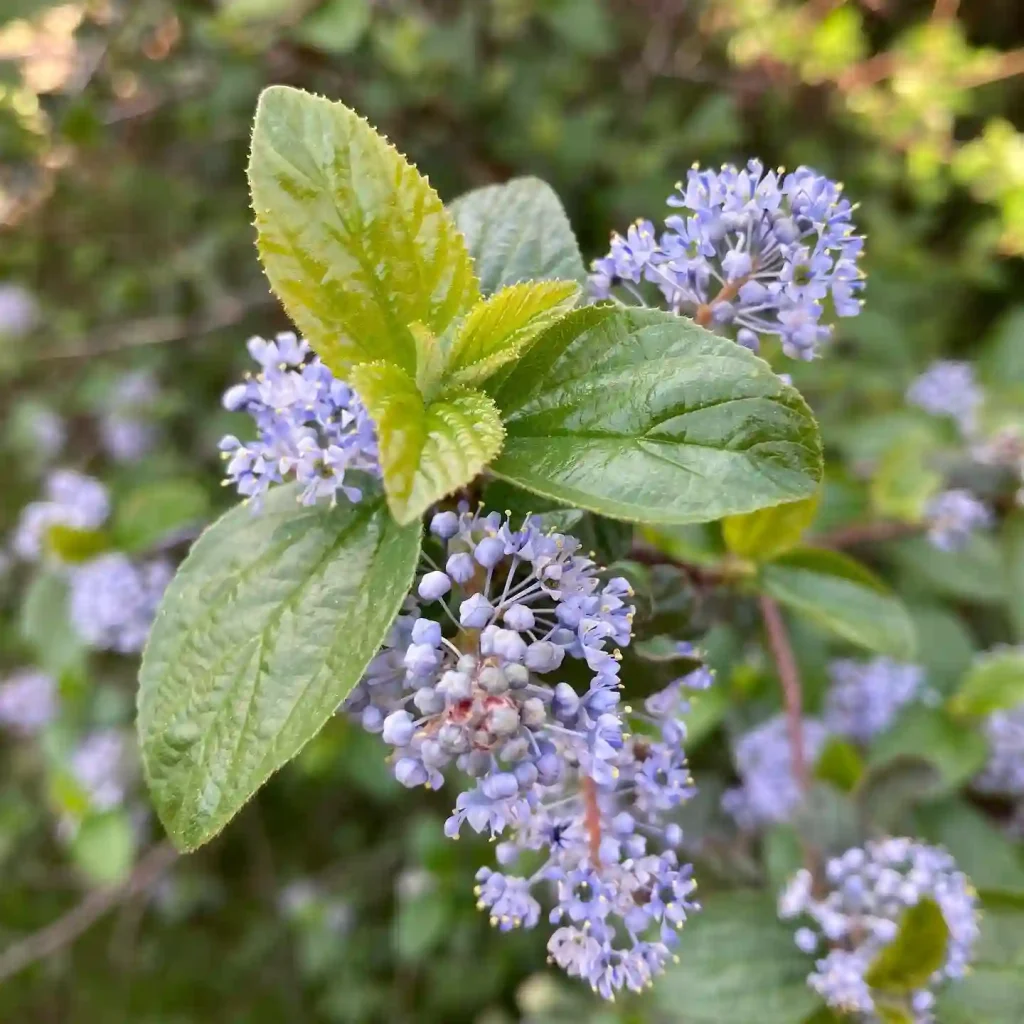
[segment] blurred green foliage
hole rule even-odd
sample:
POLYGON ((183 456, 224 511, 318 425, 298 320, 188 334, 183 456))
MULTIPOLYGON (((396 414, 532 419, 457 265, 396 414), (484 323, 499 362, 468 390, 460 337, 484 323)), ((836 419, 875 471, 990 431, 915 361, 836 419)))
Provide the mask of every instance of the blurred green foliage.
MULTIPOLYGON (((264 84, 283 81, 341 99, 367 116, 423 169, 444 198, 522 172, 546 178, 562 196, 587 257, 603 253, 609 230, 658 212, 689 164, 762 156, 768 163, 811 164, 845 182, 868 238, 868 306, 820 361, 788 368, 820 417, 829 454, 827 487, 810 535, 873 518, 917 518, 941 471, 967 474, 943 425, 904 405, 906 384, 936 356, 974 359, 988 395, 989 428, 1024 423, 1024 237, 1023 38, 1013 0, 948 3, 756 0, 98 0, 68 4, 5 0, 0 18, 0 282, 22 285, 38 300, 38 322, 27 336, 0 335, 0 534, 6 535, 48 468, 31 427, 40 408, 59 411, 70 427, 65 463, 103 477, 115 495, 117 545, 139 551, 176 532, 178 544, 230 500, 219 487, 216 442, 227 427, 219 395, 245 368, 243 336, 286 327, 258 269, 244 171, 254 101, 264 84), (142 368, 158 376, 161 397, 146 411, 162 432, 155 454, 130 468, 105 462, 96 425, 123 371, 142 368)), ((487 843, 449 843, 440 832, 451 794, 406 794, 390 779, 377 741, 335 721, 265 788, 224 837, 106 915, 84 936, 0 984, 0 1020, 151 1024, 280 1022, 705 1022, 752 990, 747 967, 781 979, 798 1016, 814 1010, 785 935, 761 897, 729 896, 720 915, 692 925, 693 956, 655 997, 608 1009, 545 972, 542 936, 495 933, 472 905, 472 872, 489 858, 487 843), (759 928, 780 934, 778 962, 744 965, 744 943, 759 928)), ((154 832, 139 794, 123 813, 90 816, 66 770, 67 752, 86 728, 131 722, 136 663, 87 653, 68 626, 60 579, 0 571, 0 673, 28 663, 44 665, 61 679, 62 720, 42 745, 0 742, 0 976, 8 943, 49 925, 102 883, 123 878, 154 832), (69 843, 57 823, 78 814, 88 823, 69 843)), ((768 837, 764 861, 727 831, 715 804, 730 775, 725 740, 779 700, 747 599, 716 608, 681 574, 631 563, 646 605, 646 636, 700 630, 720 682, 695 708, 690 737, 702 798, 689 809, 703 887, 759 883, 786 859, 786 837, 768 837)), ((1004 508, 1000 527, 957 556, 940 554, 915 537, 858 550, 906 601, 931 683, 945 697, 955 692, 977 652, 1024 639, 1024 515, 1004 508)), ((1021 851, 999 830, 1006 808, 976 807, 960 791, 985 757, 983 739, 945 707, 921 709, 869 751, 857 785, 842 751, 822 771, 908 815, 911 804, 919 834, 946 843, 981 887, 1024 893, 1021 851), (881 779, 870 773, 895 759, 924 761, 932 775, 881 779)), ((820 704, 827 658, 843 646, 826 628, 797 620, 792 633, 811 711, 820 704)), ((980 974, 1000 980, 1024 945, 1022 916, 1002 907, 980 974)), ((657 541, 690 564, 719 560, 723 545, 716 529, 690 528, 657 541)), ((992 1024, 1022 1020, 1001 980, 988 985, 992 1024)), ((978 1020, 961 992, 942 1021, 978 1020)), ((849 793, 831 814, 816 823, 840 829, 849 793)), ((673 669, 628 652, 650 674, 673 669)), ((971 701, 992 699, 973 675, 971 701)), ((725 539, 743 555, 740 524, 725 539)))

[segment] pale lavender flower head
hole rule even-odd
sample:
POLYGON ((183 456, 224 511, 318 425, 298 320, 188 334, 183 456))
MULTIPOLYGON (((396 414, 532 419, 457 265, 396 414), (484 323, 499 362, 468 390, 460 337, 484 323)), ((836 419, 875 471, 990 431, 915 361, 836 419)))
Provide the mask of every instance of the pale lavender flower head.
POLYGON ((136 565, 122 552, 110 552, 73 568, 69 578, 70 586, 69 609, 72 624, 81 637, 92 647, 130 654, 139 652, 143 647, 162 595, 174 572, 170 563, 162 558, 136 565))
POLYGON ((914 700, 923 696, 925 673, 920 666, 897 662, 885 657, 879 657, 866 662, 844 659, 834 660, 829 667, 832 685, 826 700, 824 723, 829 732, 847 737, 859 743, 866 743, 889 728, 901 709, 914 700))
POLYGON ((94 530, 103 525, 109 515, 110 505, 107 490, 99 481, 72 470, 58 469, 49 474, 45 484, 45 500, 33 502, 23 508, 10 545, 17 556, 28 561, 38 560, 45 553, 45 543, 48 531, 58 525, 80 530, 94 530))
POLYGON ((979 906, 976 892, 947 851, 908 838, 873 840, 830 860, 825 869, 825 891, 817 894, 809 871, 801 868, 780 894, 778 908, 781 919, 801 922, 794 939, 802 952, 820 955, 807 982, 835 1011, 862 1015, 859 1019, 876 1021, 876 994, 865 977, 879 954, 895 940, 905 911, 927 897, 939 906, 949 930, 945 960, 924 986, 908 994, 915 1024, 931 1023, 936 988, 947 982, 962 979, 968 971, 979 934, 979 906))
POLYGON ((155 379, 148 370, 140 370, 125 374, 114 387, 109 398, 109 407, 99 423, 101 440, 109 456, 117 462, 128 463, 139 461, 152 449, 158 436, 157 428, 150 418, 152 404, 160 394, 155 379))
POLYGON ((86 793, 94 810, 99 811, 110 810, 121 805, 125 799, 129 769, 127 743, 124 735, 115 729, 106 729, 89 734, 71 755, 70 768, 73 776, 86 793))
POLYGON ((842 195, 841 186, 804 166, 789 174, 766 172, 761 162, 753 159, 742 170, 726 164, 717 172, 694 167, 667 203, 681 212, 668 217, 660 237, 651 221, 639 220, 622 236, 614 234, 609 255, 594 262, 589 285, 594 299, 608 298, 614 290, 624 291, 646 305, 644 290, 653 285, 670 311, 683 314, 755 351, 764 337, 778 337, 787 356, 810 360, 831 336, 831 327, 823 323, 827 300, 840 318, 859 314, 864 277, 856 264, 864 243, 852 224, 853 207, 842 195))
POLYGON ((24 736, 35 735, 52 721, 57 712, 58 700, 57 684, 53 677, 37 669, 24 669, 13 674, 0 683, 0 724, 24 736))
POLYGON ((227 465, 227 476, 241 494, 257 506, 270 485, 293 479, 304 485, 300 501, 309 506, 323 499, 335 504, 340 493, 353 502, 361 499, 361 488, 345 480, 348 470, 380 475, 375 427, 359 397, 314 355, 306 342, 288 332, 269 342, 257 337, 248 342, 249 351, 261 367, 261 372, 226 391, 222 404, 231 411, 247 412, 255 422, 258 438, 244 443, 232 434, 222 439, 219 446, 227 465))
POLYGON ((971 435, 976 428, 978 411, 984 399, 984 395, 974 376, 974 370, 970 363, 957 361, 943 360, 934 363, 910 385, 906 397, 910 403, 935 416, 947 416, 954 419, 964 435, 971 435))
POLYGON ((38 322, 39 312, 37 301, 28 290, 14 283, 4 282, 0 284, 0 338, 17 338, 30 332, 38 322))
MULTIPOLYGON (((727 791, 722 798, 723 809, 746 831, 756 831, 773 824, 789 821, 801 803, 801 791, 793 770, 792 751, 785 717, 781 713, 743 734, 735 743, 733 753, 741 785, 727 791)), ((805 718, 803 724, 804 756, 808 764, 813 764, 819 756, 829 734, 824 724, 815 718, 805 718)))
POLYGON ((967 489, 950 489, 939 494, 930 500, 925 509, 924 517, 928 527, 928 539, 938 549, 949 552, 963 550, 976 530, 989 528, 994 523, 990 509, 967 489))

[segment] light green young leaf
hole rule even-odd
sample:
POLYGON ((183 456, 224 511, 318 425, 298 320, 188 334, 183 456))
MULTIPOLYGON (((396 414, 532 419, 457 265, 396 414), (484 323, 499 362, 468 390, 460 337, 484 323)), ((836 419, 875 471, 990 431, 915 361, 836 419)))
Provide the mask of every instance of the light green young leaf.
POLYGON ((62 562, 73 564, 87 561, 111 548, 111 538, 107 530, 79 529, 58 523, 49 527, 45 536, 45 546, 47 551, 57 556, 62 562))
POLYGON ((209 499, 205 488, 195 479, 184 477, 145 483, 129 493, 118 505, 112 532, 117 546, 130 552, 143 551, 179 529, 201 523, 208 517, 209 499))
POLYGON ((888 449, 880 461, 872 479, 870 492, 873 507, 879 515, 916 522, 922 519, 927 502, 940 490, 943 476, 929 466, 930 445, 913 435, 888 449))
POLYGON ((708 521, 813 495, 821 472, 820 440, 813 417, 798 393, 780 380, 764 362, 736 344, 664 311, 596 306, 573 311, 547 331, 516 364, 495 394, 508 432, 504 451, 491 468, 495 474, 543 496, 618 519, 660 524, 708 521))
POLYGON ((722 525, 722 535, 728 550, 737 555, 758 561, 767 561, 794 548, 799 544, 804 532, 814 519, 818 508, 819 494, 809 498, 764 509, 743 515, 726 517, 722 525))
POLYGON ((932 975, 945 962, 949 929, 940 907, 933 899, 925 898, 904 912, 896 938, 880 952, 866 972, 865 979, 872 987, 886 992, 907 993, 926 986, 932 975))
POLYGON ((807 548, 788 553, 762 567, 759 583, 765 592, 801 615, 836 634, 871 651, 905 660, 911 660, 916 646, 913 625, 902 603, 872 574, 856 561, 832 551, 807 548))
POLYGON ((358 363, 387 359, 415 373, 415 344, 408 325, 418 321, 437 336, 478 301, 479 291, 462 235, 427 180, 358 114, 343 105, 286 86, 271 86, 262 93, 257 109, 248 171, 261 258, 270 283, 293 320, 334 373, 344 375, 358 363))
POLYGON ((216 835, 272 773, 292 758, 324 724, 355 685, 387 633, 412 581, 420 550, 420 524, 400 528, 388 514, 381 498, 332 508, 299 506, 296 487, 273 488, 259 514, 243 504, 225 515, 200 537, 169 587, 156 618, 142 662, 138 706, 138 725, 145 772, 155 809, 179 849, 195 849, 216 835))
POLYGON ((856 747, 843 737, 835 736, 829 739, 822 751, 814 768, 814 777, 821 781, 830 783, 842 792, 849 792, 854 789, 864 773, 864 760, 856 747))
POLYGON ((506 287, 476 305, 469 313, 456 334, 447 361, 446 377, 451 386, 460 387, 480 384, 498 369, 518 358, 541 334, 564 316, 574 305, 580 289, 573 281, 551 281, 547 282, 526 282, 506 287))
POLYGON ((428 506, 474 478, 501 449, 504 432, 497 406, 481 391, 465 389, 450 392, 435 401, 425 402, 413 379, 392 363, 362 364, 351 372, 350 380, 376 423, 379 441, 380 462, 390 510, 399 523, 409 523, 418 518, 428 506))
POLYGON ((977 659, 967 674, 958 690, 950 700, 950 710, 959 715, 985 716, 994 711, 1013 708, 1024 702, 1024 650, 1013 648, 995 650, 977 659))
POLYGON ((477 189, 460 197, 449 205, 458 227, 465 237, 484 295, 489 295, 506 286, 529 280, 572 280, 582 285, 586 279, 586 272, 576 239, 558 196, 549 185, 537 178, 523 177, 502 184, 477 189))
POLYGON ((122 808, 111 811, 87 816, 78 829, 71 843, 71 854, 76 867, 84 873, 92 883, 99 885, 114 884, 124 880, 130 874, 136 851, 135 831, 127 811, 122 808))

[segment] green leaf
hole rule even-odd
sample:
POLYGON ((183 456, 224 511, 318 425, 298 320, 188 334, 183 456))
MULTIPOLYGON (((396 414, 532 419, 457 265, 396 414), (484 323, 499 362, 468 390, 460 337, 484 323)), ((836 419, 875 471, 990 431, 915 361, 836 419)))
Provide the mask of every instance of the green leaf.
POLYGON ((856 561, 835 552, 808 548, 791 552, 761 567, 760 581, 763 591, 803 616, 849 641, 872 651, 909 661, 916 650, 913 625, 902 603, 872 574, 856 561))
POLYGON ((128 812, 123 809, 87 816, 78 829, 71 843, 71 853, 74 863, 93 883, 101 885, 115 884, 127 878, 133 865, 136 851, 135 833, 128 812))
POLYGON ((727 517, 722 524, 723 538, 729 551, 742 557, 762 561, 770 560, 798 546, 805 530, 809 527, 817 511, 819 494, 809 498, 760 510, 744 515, 727 517))
POLYGON ((981 533, 974 533, 964 549, 953 552, 941 551, 922 537, 910 538, 892 546, 891 553, 897 565, 904 571, 911 582, 942 595, 984 604, 998 604, 1006 600, 1008 590, 1004 557, 991 537, 981 533))
POLYGON ((1010 709, 1024 702, 1024 650, 1012 648, 997 649, 978 658, 967 674, 960 687, 950 700, 949 705, 954 714, 977 716, 985 716, 994 711, 1010 709))
POLYGON ((907 993, 926 986, 933 973, 944 963, 950 930, 936 901, 926 898, 904 912, 896 938, 880 952, 866 972, 865 981, 874 988, 888 992, 907 993))
POLYGON ((850 792, 856 787, 864 772, 864 761, 860 753, 853 744, 841 737, 832 737, 827 742, 814 768, 814 777, 821 781, 830 783, 843 792, 850 792))
POLYGON ((997 892, 1024 895, 1024 854, 1016 843, 1009 838, 1005 831, 964 799, 948 799, 920 807, 915 812, 913 833, 946 848, 975 886, 984 892, 997 892))
POLYGON ((58 572, 45 572, 32 579, 25 592, 21 607, 19 630, 22 637, 33 649, 38 665, 58 677, 65 673, 80 670, 85 662, 85 645, 71 625, 68 616, 66 579, 58 572))
POLYGON ((943 789, 942 772, 930 761, 915 754, 902 754, 873 765, 862 779, 855 795, 866 820, 883 833, 897 831, 903 828, 912 807, 928 799, 943 789))
POLYGON ((54 524, 48 528, 45 538, 45 544, 48 551, 55 555, 63 562, 71 564, 85 562, 110 549, 111 545, 110 535, 106 531, 89 529, 79 529, 60 524, 54 524))
POLYGON ((1024 643, 1024 515, 1018 512, 1007 520, 1004 527, 1003 547, 1007 575, 1008 609, 1016 640, 1024 643))
POLYGON ((902 1006, 889 1003, 879 1002, 876 1005, 876 1013, 879 1019, 880 1024, 914 1024, 913 1018, 909 1010, 902 1006))
POLYGON ((564 316, 574 305, 580 289, 574 282, 551 281, 547 282, 528 282, 509 286, 477 304, 469 313, 455 335, 449 355, 445 375, 447 382, 457 387, 480 384, 501 367, 517 359, 541 334, 564 316))
POLYGON ((543 496, 618 519, 655 523, 702 522, 811 496, 821 475, 820 448, 816 424, 801 397, 749 351, 684 319, 662 311, 598 306, 574 311, 549 330, 525 353, 495 395, 504 415, 507 435, 504 451, 491 468, 495 474, 543 496))
POLYGON ((679 952, 680 963, 670 968, 654 987, 649 997, 670 1020, 685 1020, 686 1024, 722 1024, 726 1022, 755 1022, 759 1024, 793 1024, 812 1012, 819 1000, 805 983, 811 961, 794 946, 792 927, 778 920, 773 898, 757 891, 709 892, 701 912, 687 922, 679 952))
POLYGON ((473 479, 501 449, 504 433, 498 409, 488 396, 477 390, 452 391, 426 405, 414 381, 397 366, 385 363, 359 365, 349 378, 375 421, 379 440, 380 461, 389 508, 399 523, 408 523, 419 517, 428 506, 473 479))
POLYGON ((907 709, 902 714, 898 728, 891 729, 876 738, 869 753, 869 766, 874 767, 899 756, 911 756, 922 759, 935 766, 941 777, 944 792, 956 790, 981 770, 988 756, 987 745, 982 736, 963 727, 963 723, 953 720, 943 709, 915 706, 907 709))
POLYGON ((871 483, 871 499, 873 507, 879 515, 914 522, 921 521, 927 502, 939 491, 943 479, 941 474, 929 467, 927 460, 931 446, 916 435, 888 449, 880 461, 871 483))
POLYGON ((812 785, 804 800, 793 816, 793 824, 807 845, 826 854, 837 855, 861 842, 863 838, 855 804, 849 795, 829 783, 817 781, 812 785))
POLYGON ((408 326, 417 321, 437 336, 478 301, 479 292, 462 236, 426 179, 359 115, 343 105, 286 86, 271 86, 262 93, 257 109, 248 171, 261 259, 271 285, 295 323, 334 373, 344 376, 353 365, 384 359, 415 373, 415 344, 408 326))
POLYGON ((915 661, 925 669, 929 686, 943 694, 951 693, 970 666, 977 652, 974 639, 962 618, 937 605, 912 605, 909 609, 918 641, 915 661))
POLYGON ((1024 1018, 1024 913, 1019 907, 986 901, 981 922, 981 931, 970 973, 963 979, 946 987, 937 1005, 937 1020, 942 1024, 1019 1024, 1024 1018))
POLYGON ((545 182, 533 177, 525 177, 471 191, 452 202, 450 209, 459 229, 465 237, 483 293, 488 296, 503 287, 527 280, 572 280, 582 285, 586 279, 586 272, 576 239, 558 196, 545 182))
POLYGON ((358 44, 371 24, 372 8, 370 0, 329 0, 329 2, 304 18, 292 33, 299 42, 334 54, 350 53, 358 44))
POLYGON ((410 586, 419 554, 420 526, 397 527, 379 499, 332 508, 299 506, 296 487, 273 488, 259 514, 242 505, 223 516, 199 538, 165 594, 144 655, 140 677, 138 724, 145 772, 155 807, 171 838, 183 851, 196 848, 217 834, 273 772, 290 760, 323 725, 354 686, 384 638, 410 586))
POLYGON ((209 499, 205 488, 197 481, 188 477, 176 479, 166 479, 142 485, 127 495, 118 505, 112 532, 117 546, 129 552, 144 551, 176 531, 203 522, 209 514, 209 499))

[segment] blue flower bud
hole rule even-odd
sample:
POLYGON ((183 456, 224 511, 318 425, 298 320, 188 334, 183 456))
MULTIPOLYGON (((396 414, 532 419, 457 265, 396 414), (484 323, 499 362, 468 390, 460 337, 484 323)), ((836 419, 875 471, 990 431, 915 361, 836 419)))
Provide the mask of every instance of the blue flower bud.
POLYGON ((394 771, 396 779, 404 786, 408 788, 415 788, 426 784, 429 777, 425 766, 420 762, 411 758, 402 758, 395 764, 394 771))
POLYGON ((385 742, 393 746, 402 747, 408 746, 415 731, 415 724, 410 714, 404 710, 397 710, 388 715, 383 722, 383 728, 382 737, 385 742))
POLYGON ((426 686, 417 690, 414 696, 413 701, 418 710, 425 715, 438 714, 444 710, 446 702, 443 695, 432 687, 426 686))
POLYGON ((448 558, 445 568, 448 575, 458 583, 466 583, 472 578, 476 570, 476 565, 471 555, 466 552, 457 552, 448 558))
POLYGON ((410 676, 423 678, 430 675, 436 668, 440 659, 439 651, 427 644, 411 644, 407 650, 404 659, 404 664, 410 676))
POLYGON ((425 618, 418 618, 412 627, 412 639, 414 643, 428 645, 435 648, 440 646, 442 638, 441 624, 433 620, 425 618))
POLYGON ((525 655, 525 664, 531 670, 541 674, 553 671, 560 666, 564 658, 565 653, 563 649, 550 641, 544 640, 531 643, 525 655))
POLYGON ((504 542, 496 537, 487 537, 478 543, 474 551, 474 556, 479 564, 489 569, 494 567, 504 556, 504 542))
POLYGON ((491 799, 501 799, 510 797, 516 794, 518 790, 518 781, 513 773, 500 772, 491 775, 484 779, 481 785, 485 795, 491 799))
POLYGON ((492 604, 481 594, 474 594, 460 604, 460 623, 463 627, 481 629, 487 625, 493 613, 492 604))
POLYGON ((454 536, 459 531, 459 519, 457 514, 452 511, 443 511, 435 514, 432 518, 430 524, 430 532, 439 537, 446 540, 454 536))
POLYGON ((519 604, 514 604, 504 611, 503 619, 508 628, 518 631, 525 631, 533 629, 535 622, 534 612, 529 607, 519 604))
POLYGON ((425 574, 419 583, 418 594, 424 601, 433 601, 439 599, 449 592, 451 588, 451 581, 445 573, 435 570, 425 574))

